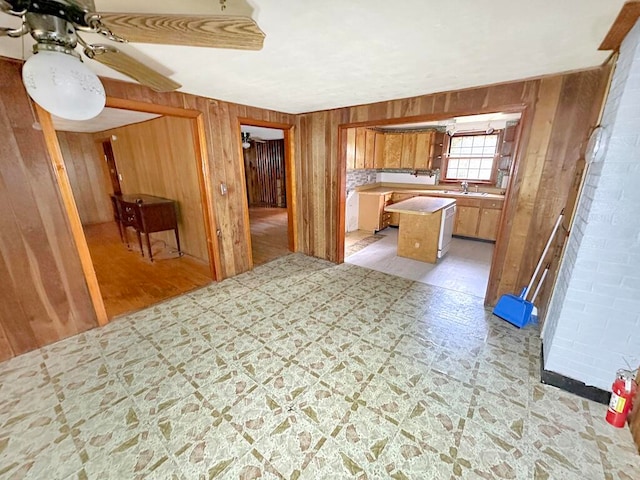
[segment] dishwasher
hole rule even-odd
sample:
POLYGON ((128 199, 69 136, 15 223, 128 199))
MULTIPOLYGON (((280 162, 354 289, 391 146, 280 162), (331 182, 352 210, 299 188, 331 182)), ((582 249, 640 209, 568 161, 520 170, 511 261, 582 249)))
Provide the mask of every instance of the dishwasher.
POLYGON ((442 210, 440 232, 438 243, 438 252, 437 257, 442 258, 449 250, 454 228, 456 208, 455 204, 446 207, 442 210))

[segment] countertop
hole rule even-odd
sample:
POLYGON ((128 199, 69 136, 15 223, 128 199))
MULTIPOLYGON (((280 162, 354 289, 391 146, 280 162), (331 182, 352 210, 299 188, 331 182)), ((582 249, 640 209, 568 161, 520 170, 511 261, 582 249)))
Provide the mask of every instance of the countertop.
POLYGON ((405 187, 389 186, 378 186, 371 188, 367 188, 357 189, 359 194, 367 194, 382 195, 394 193, 405 193, 419 195, 433 195, 437 197, 462 198, 470 198, 500 200, 504 200, 505 196, 492 193, 482 193, 470 192, 466 194, 460 191, 450 190, 419 188, 409 186, 405 187))
POLYGON ((385 212, 390 212, 420 215, 429 215, 449 206, 455 204, 455 199, 421 196, 401 201, 385 207, 385 212))

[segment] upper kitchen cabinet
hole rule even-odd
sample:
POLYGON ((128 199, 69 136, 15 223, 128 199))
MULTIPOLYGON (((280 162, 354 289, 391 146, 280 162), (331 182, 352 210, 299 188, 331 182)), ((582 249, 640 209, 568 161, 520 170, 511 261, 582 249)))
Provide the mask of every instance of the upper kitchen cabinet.
POLYGON ((358 169, 367 169, 380 168, 375 166, 376 131, 362 127, 360 128, 348 128, 346 131, 347 140, 346 153, 347 170, 358 169))
POLYGON ((401 165, 403 146, 403 138, 404 134, 398 133, 384 133, 384 147, 383 151, 384 159, 384 168, 393 169, 397 169, 402 168, 401 165))
POLYGON ((442 153, 443 137, 444 133, 433 130, 427 130, 415 132, 384 132, 362 127, 346 129, 347 144, 346 159, 348 169, 390 169, 425 170, 439 167, 442 153))

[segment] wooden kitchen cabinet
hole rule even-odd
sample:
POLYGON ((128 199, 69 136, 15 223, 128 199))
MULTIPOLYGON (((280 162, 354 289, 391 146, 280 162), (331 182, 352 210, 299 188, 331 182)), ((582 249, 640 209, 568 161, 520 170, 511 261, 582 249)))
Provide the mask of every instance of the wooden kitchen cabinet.
POLYGON ((385 228, 389 225, 391 214, 384 211, 384 207, 391 202, 391 194, 367 194, 359 193, 359 206, 358 229, 371 231, 374 233, 385 228))
POLYGON ((401 156, 400 167, 404 169, 414 169, 416 153, 417 139, 418 133, 403 133, 402 136, 402 141, 401 156))
POLYGON ((403 141, 403 134, 399 133, 384 133, 384 168, 401 168, 402 149, 403 141))
POLYGON ((356 128, 355 139, 355 169, 365 169, 366 147, 366 129, 362 128, 356 128))
POLYGON ((502 201, 497 201, 483 200, 479 216, 479 220, 478 229, 476 237, 482 239, 495 241, 497 239, 502 210, 502 201))
MULTIPOLYGON (((397 193, 392 193, 390 203, 393 204, 414 197, 416 195, 411 194, 397 193)), ((390 218, 389 224, 390 226, 399 227, 399 213, 393 213, 392 211, 390 218)))
POLYGON ((385 168, 385 149, 384 151, 385 143, 385 134, 378 132, 374 132, 375 141, 374 160, 374 169, 381 169, 385 168))
POLYGON ((421 132, 417 133, 413 168, 417 170, 426 169, 430 169, 430 161, 434 131, 429 131, 427 132, 421 132))
POLYGON ((453 234, 468 237, 476 237, 480 208, 476 206, 467 206, 458 204, 456 207, 456 217, 453 234))
POLYGON ((376 137, 376 132, 370 129, 365 129, 365 150, 364 169, 375 169, 375 149, 376 145, 375 141, 376 137))
POLYGON ((346 144, 346 158, 347 170, 356 169, 365 169, 384 168, 376 166, 376 132, 367 128, 359 127, 361 128, 348 128, 346 132, 347 139, 346 144))
POLYGON ((503 202, 502 200, 486 199, 472 199, 456 197, 457 203, 456 219, 454 227, 454 235, 496 241, 501 217, 503 202))

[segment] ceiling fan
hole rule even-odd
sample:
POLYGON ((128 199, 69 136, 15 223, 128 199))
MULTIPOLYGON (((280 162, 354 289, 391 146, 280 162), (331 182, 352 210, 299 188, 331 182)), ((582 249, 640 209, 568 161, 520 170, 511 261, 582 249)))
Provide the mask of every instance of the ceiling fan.
POLYGON ((241 132, 242 145, 243 149, 247 149, 251 147, 251 142, 258 143, 266 143, 266 140, 251 135, 250 132, 241 132))
MULTIPOLYGON (((98 114, 104 106, 105 92, 96 75, 80 62, 80 54, 75 50, 79 43, 85 56, 101 63, 159 92, 178 90, 181 85, 110 44, 88 43, 81 36, 85 33, 97 33, 116 43, 132 42, 252 50, 261 50, 265 36, 253 19, 241 16, 223 15, 140 14, 130 13, 97 13, 93 0, 0 0, 0 12, 22 18, 22 25, 18 28, 0 28, 0 35, 15 38, 30 34, 36 42, 33 48, 35 55, 28 59, 23 69, 23 80, 30 96, 45 109, 63 118, 74 120, 85 120, 98 114)), ((227 0, 220 0, 223 10, 227 0)))

